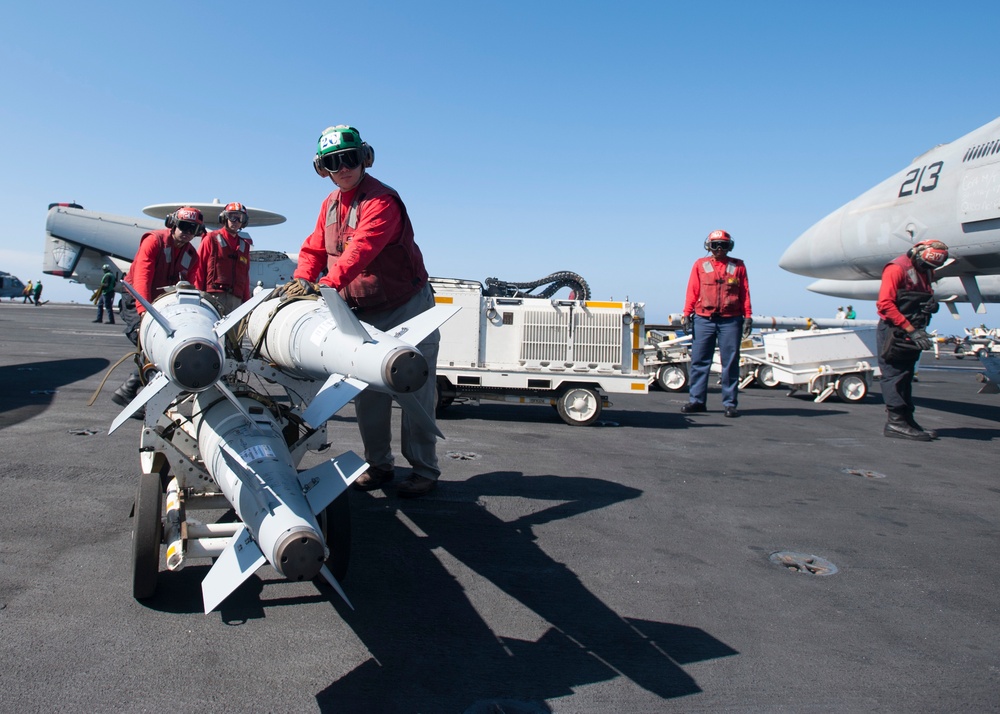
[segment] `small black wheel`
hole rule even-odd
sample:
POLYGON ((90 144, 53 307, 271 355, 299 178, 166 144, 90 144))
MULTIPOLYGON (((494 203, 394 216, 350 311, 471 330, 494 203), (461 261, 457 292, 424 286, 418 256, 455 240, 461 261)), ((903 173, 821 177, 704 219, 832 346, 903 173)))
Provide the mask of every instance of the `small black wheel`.
POLYGON ((575 426, 586 426, 595 422, 601 414, 603 403, 602 399, 595 389, 584 387, 571 387, 557 397, 556 407, 560 417, 568 424, 575 426))
POLYGON ((349 498, 349 494, 345 491, 332 502, 321 514, 321 528, 328 547, 331 554, 325 563, 339 583, 345 578, 348 568, 350 555, 351 533, 351 520, 349 498))
POLYGON ((160 563, 160 549, 162 537, 162 484, 159 474, 144 473, 140 475, 136 498, 133 528, 133 596, 138 600, 147 599, 155 593, 160 563))

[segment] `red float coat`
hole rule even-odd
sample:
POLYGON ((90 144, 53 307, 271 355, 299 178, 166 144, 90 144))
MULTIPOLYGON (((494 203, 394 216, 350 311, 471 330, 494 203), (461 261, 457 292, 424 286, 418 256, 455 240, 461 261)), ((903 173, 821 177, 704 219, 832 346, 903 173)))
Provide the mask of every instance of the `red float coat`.
POLYGON ((319 281, 323 284, 337 289, 351 307, 363 310, 387 310, 404 304, 424 287, 428 279, 421 252, 414 240, 414 232, 404 205, 397 192, 366 173, 358 186, 350 191, 334 190, 323 202, 314 231, 306 238, 299 252, 298 265, 293 277, 316 281, 323 269, 327 268, 327 274, 319 281))
POLYGON ((251 240, 229 232, 226 227, 206 234, 202 239, 198 249, 198 266, 192 281, 197 289, 210 293, 230 293, 244 301, 250 300, 251 292, 249 275, 251 240))
MULTIPOLYGON (((139 247, 125 279, 145 299, 150 302, 179 281, 191 281, 198 265, 198 253, 190 243, 186 243, 179 247, 171 237, 172 229, 166 228, 145 233, 140 239, 139 247)), ((140 314, 146 310, 137 302, 136 309, 140 314)))
POLYGON ((911 259, 904 254, 887 263, 883 269, 880 287, 876 305, 878 314, 883 320, 908 332, 915 329, 909 320, 898 308, 898 294, 903 291, 934 293, 929 271, 920 271, 915 268, 911 259))
POLYGON ((717 260, 710 256, 695 261, 689 278, 683 315, 697 314, 709 318, 716 314, 725 317, 752 317, 752 312, 747 273, 743 260, 729 257, 717 260))

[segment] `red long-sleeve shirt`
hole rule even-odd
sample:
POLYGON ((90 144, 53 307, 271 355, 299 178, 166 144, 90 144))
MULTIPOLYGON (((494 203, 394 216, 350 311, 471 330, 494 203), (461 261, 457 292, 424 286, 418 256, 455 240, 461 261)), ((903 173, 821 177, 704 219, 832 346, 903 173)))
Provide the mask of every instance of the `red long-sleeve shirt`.
POLYGON ((701 303, 702 278, 706 273, 704 267, 705 261, 710 261, 712 268, 712 274, 725 276, 729 265, 734 264, 734 272, 726 280, 727 289, 734 292, 736 299, 733 305, 724 306, 717 312, 724 317, 752 317, 752 311, 747 272, 742 262, 734 259, 724 258, 718 261, 712 256, 698 259, 692 267, 687 288, 683 315, 697 314, 708 318, 716 311, 705 309, 701 303))
MULTIPOLYGON (((402 221, 402 213, 396 200, 388 195, 361 202, 356 229, 352 238, 344 247, 343 252, 320 282, 338 290, 342 289, 362 273, 374 259, 400 232, 402 221)), ((324 232, 331 201, 336 192, 333 192, 324 200, 313 232, 305 240, 298 255, 298 266, 292 277, 314 281, 328 265, 328 256, 325 245, 324 232)), ((341 220, 345 219, 358 188, 342 192, 339 208, 341 220)))
POLYGON ((897 306, 898 294, 901 290, 916 290, 933 293, 933 286, 926 275, 912 267, 908 268, 898 259, 889 263, 884 267, 876 304, 878 315, 884 320, 909 332, 915 329, 908 319, 901 313, 897 306))

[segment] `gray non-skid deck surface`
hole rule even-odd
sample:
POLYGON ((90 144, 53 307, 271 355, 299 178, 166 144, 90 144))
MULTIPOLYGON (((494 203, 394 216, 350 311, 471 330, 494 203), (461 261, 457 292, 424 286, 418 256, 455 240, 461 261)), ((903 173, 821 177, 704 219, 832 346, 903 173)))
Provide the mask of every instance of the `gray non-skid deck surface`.
MULTIPOLYGON (((723 419, 717 391, 710 392, 708 414, 685 417, 678 412, 687 395, 660 392, 615 398, 597 427, 570 428, 548 406, 452 405, 440 419, 443 480, 435 495, 408 502, 386 494, 352 493, 353 545, 345 591, 358 609, 350 611, 329 588, 285 582, 265 567, 208 617, 201 613, 200 582, 208 568, 204 561, 177 573, 161 573, 157 596, 142 605, 130 597, 130 513, 138 468, 138 421, 105 435, 116 410, 108 396, 125 375, 120 367, 93 408, 85 405, 107 368, 127 350, 119 326, 95 325, 87 307, 1 303, 0 312, 0 707, 4 711, 530 712, 791 711, 988 711, 1000 703, 1000 597, 997 586, 1000 395, 977 395, 972 360, 928 360, 916 388, 919 421, 942 434, 930 445, 885 439, 878 387, 862 404, 845 404, 750 387, 741 396, 742 419, 723 419), (779 550, 818 556, 838 568, 829 576, 796 573, 769 560, 779 550)), ((350 406, 329 423, 333 450, 361 449, 350 406)))

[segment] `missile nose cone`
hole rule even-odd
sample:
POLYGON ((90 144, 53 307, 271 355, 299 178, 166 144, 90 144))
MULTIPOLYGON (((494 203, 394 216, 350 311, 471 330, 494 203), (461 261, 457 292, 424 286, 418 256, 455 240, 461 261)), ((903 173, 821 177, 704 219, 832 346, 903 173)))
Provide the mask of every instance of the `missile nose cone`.
POLYGON ((275 557, 274 566, 281 574, 290 580, 299 581, 311 579, 319 573, 324 563, 326 557, 324 544, 316 532, 309 530, 293 530, 284 534, 277 544, 274 551, 275 557))
POLYGON ((194 341, 184 345, 177 350, 172 361, 173 376, 177 384, 189 391, 194 392, 201 391, 207 388, 217 381, 222 376, 223 356, 215 345, 201 341, 194 341))
POLYGON ((419 351, 409 348, 396 351, 386 360, 384 377, 387 385, 392 391, 404 393, 414 391, 422 386, 426 382, 429 372, 426 360, 419 351))

